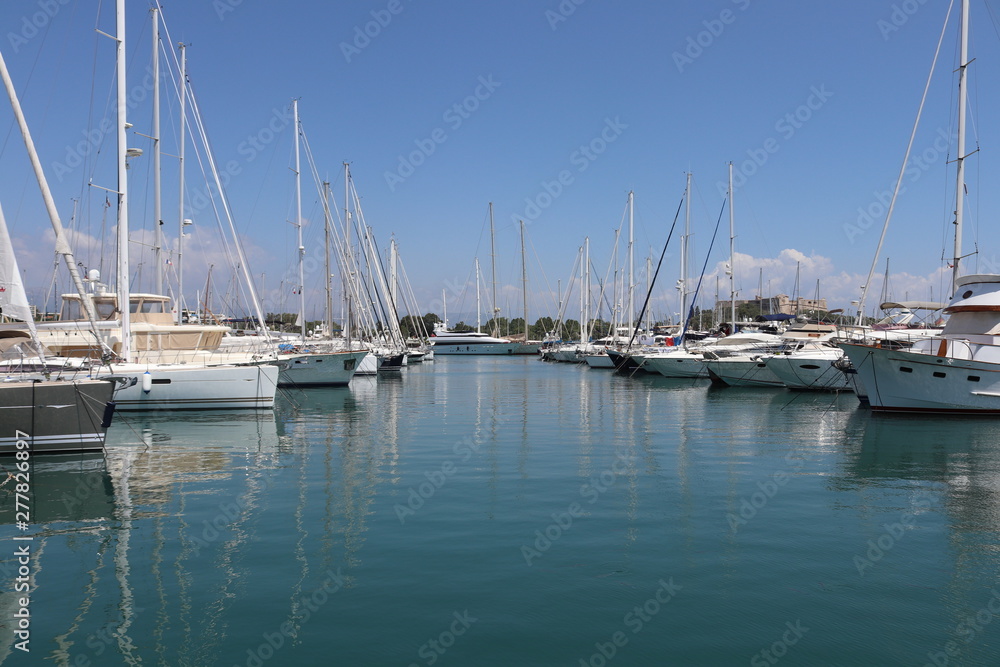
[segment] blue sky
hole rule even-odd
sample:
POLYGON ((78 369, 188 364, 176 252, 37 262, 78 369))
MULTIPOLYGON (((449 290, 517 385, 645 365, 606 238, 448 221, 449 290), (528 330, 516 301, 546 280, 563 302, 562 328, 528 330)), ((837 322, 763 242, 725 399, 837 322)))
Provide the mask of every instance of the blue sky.
MULTIPOLYGON (((791 293, 798 260, 804 297, 819 291, 835 307, 849 307, 870 268, 883 217, 880 201, 896 179, 948 4, 943 0, 845 0, 835 3, 747 0, 478 2, 417 0, 267 3, 256 0, 193 0, 163 9, 172 40, 187 42, 189 71, 217 161, 237 165, 227 191, 256 276, 264 281, 272 310, 292 308, 290 286, 280 283, 295 259, 291 131, 287 118, 291 98, 299 98, 302 122, 320 169, 342 207, 342 162, 349 161, 366 217, 384 249, 394 234, 422 311, 441 312, 441 291, 446 290, 451 320, 474 318, 474 256, 489 279, 488 201, 495 205, 501 308, 513 317, 520 313, 518 218, 528 221, 531 316, 553 313, 557 280, 565 286, 583 236, 590 236, 592 262, 604 274, 629 190, 635 191, 637 258, 660 250, 690 170, 696 187, 692 200, 693 264, 700 269, 720 208, 728 161, 736 167, 737 274, 742 297, 755 294, 762 267, 765 293, 791 293), (878 213, 870 223, 858 209, 878 213)), ((114 44, 93 29, 114 32, 113 2, 37 0, 0 4, 1 44, 66 222, 80 198, 78 254, 88 266, 97 262, 102 227, 109 241, 114 220, 102 220, 104 195, 86 182, 114 187, 113 137, 86 142, 110 111, 114 44), (68 166, 82 141, 87 157, 82 166, 68 166)), ((941 254, 950 255, 954 192, 953 153, 938 137, 950 137, 954 122, 957 15, 951 21, 914 149, 923 162, 911 166, 881 257, 890 257, 894 297, 940 299, 947 287, 941 254)), ((995 3, 974 0, 971 48, 969 150, 983 149, 967 162, 967 253, 977 244, 981 254, 966 261, 968 272, 997 270, 995 159, 995 79, 1000 55, 995 3)), ((0 195, 31 292, 37 298, 49 285, 52 261, 48 224, 9 112, 3 112, 0 195)), ((225 287, 221 247, 207 210, 196 210, 184 290, 192 301, 211 263, 219 290, 225 287)), ((148 1, 128 0, 129 88, 141 91, 150 51, 148 1)), ((150 234, 149 159, 133 160, 131 174, 133 239, 150 234)), ((660 317, 676 311, 677 245, 673 242, 653 311, 660 317)), ((164 157, 164 206, 168 243, 176 239, 176 162, 164 157)), ((321 213, 311 180, 303 184, 307 248, 320 241, 321 213)), ((176 96, 164 85, 163 151, 177 153, 176 96)), ((728 252, 725 227, 708 264, 707 295, 728 252)), ((149 132, 149 100, 138 100, 129 118, 137 132, 149 132)), ((322 270, 306 279, 310 315, 317 311, 322 270)), ((135 281, 149 288, 150 260, 134 243, 133 264, 147 267, 135 281)), ((190 193, 204 185, 189 159, 190 193)), ((130 143, 148 150, 149 140, 134 134, 130 143)))

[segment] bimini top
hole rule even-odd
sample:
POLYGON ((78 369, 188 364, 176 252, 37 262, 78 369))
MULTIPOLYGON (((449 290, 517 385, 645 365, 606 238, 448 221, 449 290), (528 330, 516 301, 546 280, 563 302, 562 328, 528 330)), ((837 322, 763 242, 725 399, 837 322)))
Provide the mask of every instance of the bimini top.
POLYGON ((889 301, 883 303, 879 306, 881 310, 902 309, 911 310, 922 310, 934 311, 944 309, 947 304, 937 302, 921 301, 889 301))

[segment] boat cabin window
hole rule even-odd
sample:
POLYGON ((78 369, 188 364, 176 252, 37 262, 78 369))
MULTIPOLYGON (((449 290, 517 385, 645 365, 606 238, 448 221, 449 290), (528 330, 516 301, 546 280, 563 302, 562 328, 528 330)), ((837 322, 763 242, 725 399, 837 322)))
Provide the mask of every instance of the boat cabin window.
MULTIPOLYGON (((145 313, 165 313, 164 305, 165 305, 163 301, 155 300, 142 300, 138 312, 145 313)), ((133 304, 131 312, 136 312, 136 304, 133 304)))
POLYGON ((80 302, 76 300, 64 299, 61 306, 60 319, 70 321, 83 319, 80 302))
MULTIPOLYGON (((79 298, 65 298, 64 296, 60 313, 60 320, 69 321, 86 319, 86 313, 79 298)), ((109 320, 114 318, 115 314, 115 308, 114 299, 110 299, 106 297, 99 297, 94 299, 94 306, 97 319, 102 320, 109 320)))
POLYGON ((109 301, 98 301, 94 303, 98 319, 108 320, 113 318, 115 314, 115 306, 113 302, 109 301))

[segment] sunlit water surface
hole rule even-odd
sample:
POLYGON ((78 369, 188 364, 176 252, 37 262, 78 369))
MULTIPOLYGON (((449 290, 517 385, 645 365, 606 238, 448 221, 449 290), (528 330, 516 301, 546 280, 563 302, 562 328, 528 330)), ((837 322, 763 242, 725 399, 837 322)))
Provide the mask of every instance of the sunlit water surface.
POLYGON ((288 392, 272 412, 123 415, 110 431, 107 455, 37 459, 32 472, 31 527, 17 531, 12 483, 0 487, 4 592, 0 594, 0 656, 6 664, 71 665, 687 665, 1000 665, 1000 557, 1000 421, 877 417, 858 407, 854 396, 796 394, 782 390, 715 389, 706 383, 635 377, 524 358, 446 358, 408 368, 397 378, 355 378, 350 388, 288 392), (31 536, 30 654, 16 648, 16 535, 31 536))

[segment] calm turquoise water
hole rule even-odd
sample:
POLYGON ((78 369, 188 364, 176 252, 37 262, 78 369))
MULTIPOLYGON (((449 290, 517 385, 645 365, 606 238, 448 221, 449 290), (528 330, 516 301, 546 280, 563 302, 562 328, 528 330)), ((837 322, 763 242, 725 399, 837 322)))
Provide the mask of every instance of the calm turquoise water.
POLYGON ((32 528, 17 531, 10 483, 0 489, 2 576, 0 644, 6 664, 71 665, 772 665, 1000 665, 1000 421, 876 417, 856 407, 856 398, 767 390, 715 389, 703 382, 632 378, 526 358, 446 358, 407 369, 399 379, 356 379, 350 388, 288 393, 267 416, 219 413, 127 415, 110 433, 108 455, 37 461, 33 473, 32 528), (30 654, 13 648, 15 535, 33 535, 30 654))

